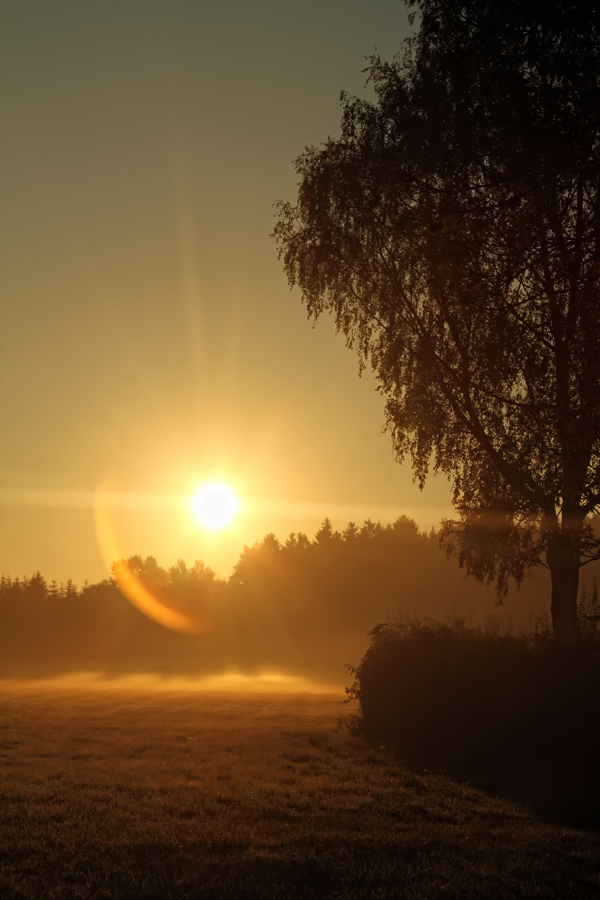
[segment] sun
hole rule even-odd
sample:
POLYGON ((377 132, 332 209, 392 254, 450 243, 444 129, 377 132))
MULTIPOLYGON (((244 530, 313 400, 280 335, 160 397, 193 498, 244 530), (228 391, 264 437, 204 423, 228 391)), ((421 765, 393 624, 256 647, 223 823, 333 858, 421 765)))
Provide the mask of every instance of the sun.
POLYGON ((231 524, 237 515, 239 508, 239 501, 231 488, 221 482, 215 482, 206 485, 199 489, 193 496, 191 504, 194 517, 202 525, 211 530, 221 529, 231 524))

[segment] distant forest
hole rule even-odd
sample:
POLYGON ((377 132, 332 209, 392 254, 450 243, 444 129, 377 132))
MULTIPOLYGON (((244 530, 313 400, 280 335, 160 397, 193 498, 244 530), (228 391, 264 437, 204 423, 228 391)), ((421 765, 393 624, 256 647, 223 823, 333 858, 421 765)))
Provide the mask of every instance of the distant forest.
POLYGON ((209 625, 204 634, 188 635, 171 631, 147 618, 127 601, 113 578, 78 588, 70 581, 65 584, 48 583, 39 572, 30 578, 0 579, 0 677, 49 675, 86 671, 110 674, 151 673, 194 676, 235 668, 249 672, 267 668, 343 681, 345 663, 357 664, 366 647, 368 630, 405 612, 424 618, 457 615, 481 622, 489 615, 503 615, 507 625, 511 620, 518 629, 546 611, 549 593, 547 573, 542 570, 510 593, 500 608, 493 590, 465 577, 454 558, 447 559, 436 532, 421 533, 413 520, 403 516, 389 526, 367 520, 360 528, 351 522, 343 532, 336 532, 327 518, 312 540, 300 532, 291 534, 283 544, 271 532, 253 546, 245 547, 229 579, 221 579, 199 560, 191 568, 181 561, 166 570, 152 557, 132 557, 127 562, 142 583, 168 607, 201 616, 209 625))

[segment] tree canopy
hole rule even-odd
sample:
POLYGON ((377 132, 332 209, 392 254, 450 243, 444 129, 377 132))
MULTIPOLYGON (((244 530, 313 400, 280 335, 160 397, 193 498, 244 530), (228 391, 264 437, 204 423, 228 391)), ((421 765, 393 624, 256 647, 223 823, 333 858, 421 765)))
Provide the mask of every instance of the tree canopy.
POLYGON ((341 136, 306 150, 295 163, 300 177, 297 204, 281 203, 275 233, 290 285, 299 285, 310 318, 330 311, 349 345, 357 350, 361 367, 371 365, 386 400, 386 417, 399 461, 409 456, 421 487, 430 469, 450 476, 460 523, 453 523, 451 538, 468 570, 483 579, 495 578, 503 591, 509 574, 521 579, 528 565, 546 564, 552 572, 552 617, 556 636, 571 637, 578 633, 577 594, 580 565, 599 557, 600 542, 589 521, 600 508, 600 27, 600 13, 593 5, 573 0, 411 0, 419 28, 392 63, 373 56, 367 70, 375 102, 343 95, 341 136))

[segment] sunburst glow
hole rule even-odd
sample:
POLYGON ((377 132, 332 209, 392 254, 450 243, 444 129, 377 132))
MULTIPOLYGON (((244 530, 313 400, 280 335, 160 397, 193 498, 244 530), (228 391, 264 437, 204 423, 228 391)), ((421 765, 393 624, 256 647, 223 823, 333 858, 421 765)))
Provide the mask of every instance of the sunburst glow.
POLYGON ((195 493, 192 499, 192 510, 195 518, 199 523, 212 530, 218 530, 231 524, 237 515, 239 508, 239 502, 234 492, 226 485, 222 483, 212 483, 204 486, 195 493))

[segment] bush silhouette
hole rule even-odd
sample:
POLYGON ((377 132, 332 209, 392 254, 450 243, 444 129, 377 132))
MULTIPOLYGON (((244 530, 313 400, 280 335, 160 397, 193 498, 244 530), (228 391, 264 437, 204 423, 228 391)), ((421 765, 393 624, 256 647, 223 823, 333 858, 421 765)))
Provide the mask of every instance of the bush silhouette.
POLYGON ((407 764, 419 769, 439 769, 479 786, 526 801, 540 812, 580 824, 599 824, 600 776, 597 763, 600 747, 600 650, 595 636, 574 646, 555 643, 545 631, 519 637, 470 625, 459 619, 447 623, 407 619, 377 626, 371 633, 371 643, 362 661, 354 671, 356 679, 348 694, 360 703, 360 715, 354 719, 355 727, 369 738, 391 744, 407 764))

